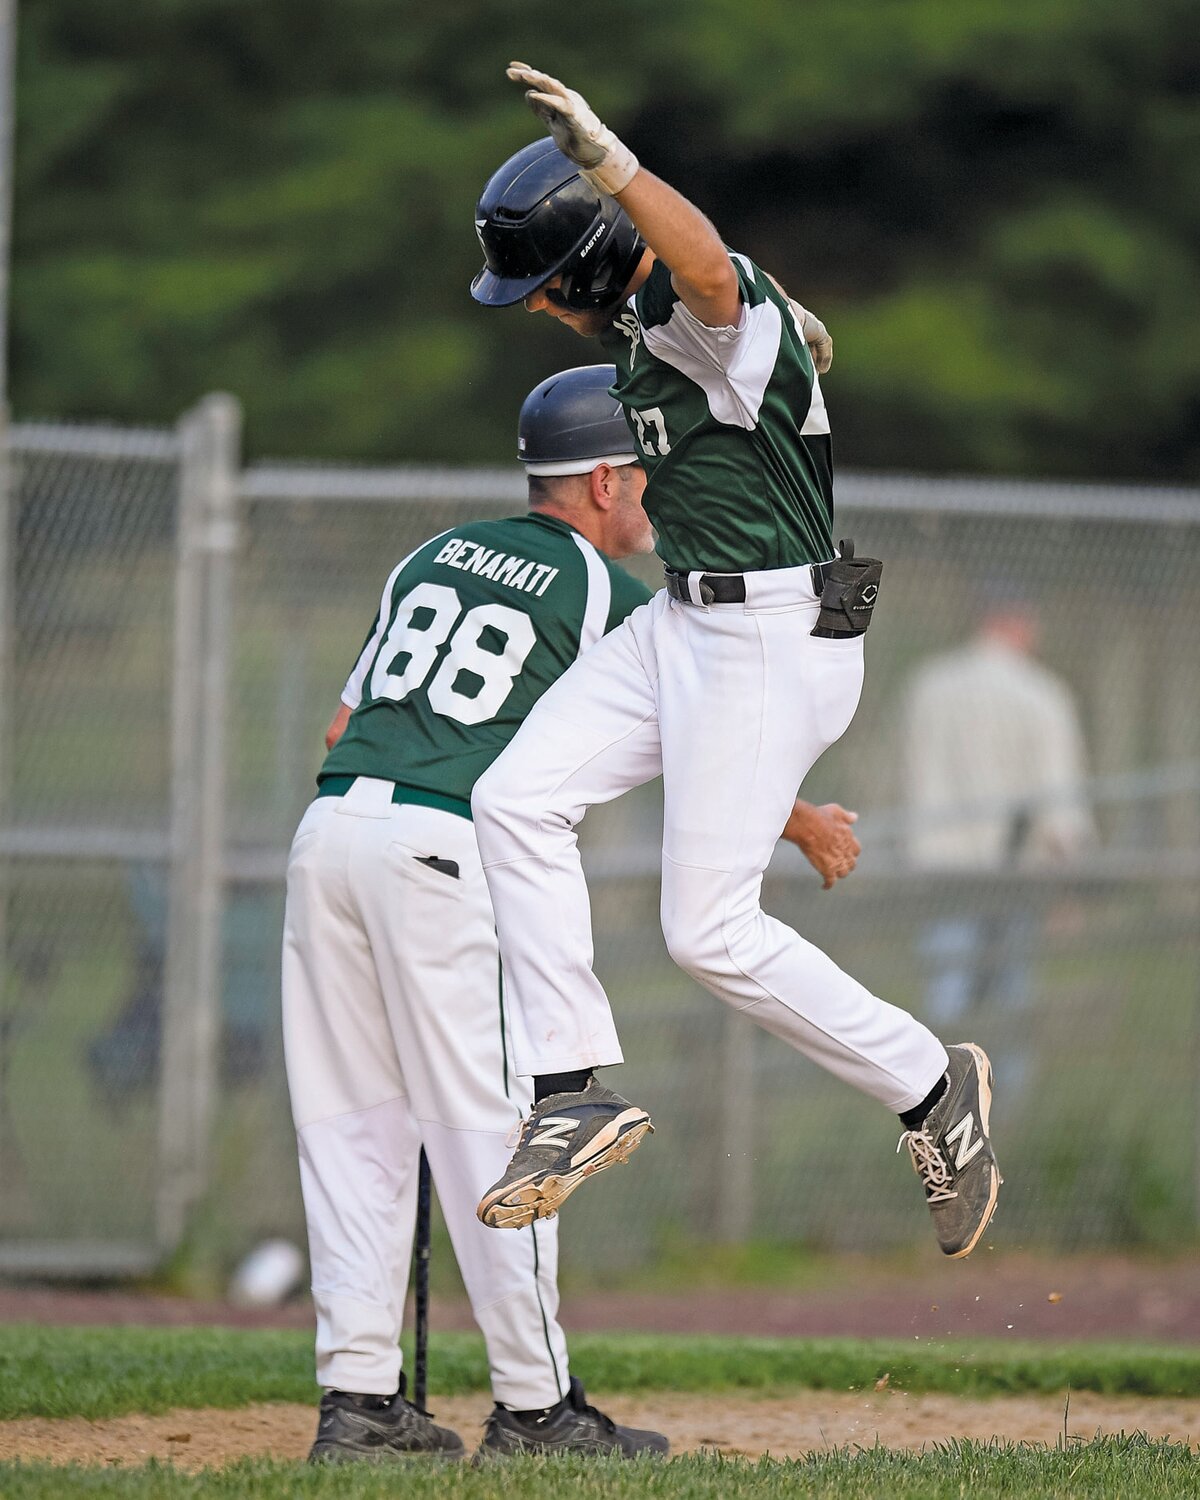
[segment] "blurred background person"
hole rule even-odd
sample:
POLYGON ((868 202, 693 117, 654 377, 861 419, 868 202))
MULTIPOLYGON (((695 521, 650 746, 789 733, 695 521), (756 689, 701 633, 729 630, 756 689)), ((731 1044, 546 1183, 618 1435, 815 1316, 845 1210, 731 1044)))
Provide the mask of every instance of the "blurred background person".
MULTIPOLYGON (((1087 764, 1080 718, 1070 686, 1036 658, 1040 623, 1030 600, 1001 585, 991 590, 976 632, 966 644, 927 659, 910 682, 903 711, 903 767, 908 855, 913 866, 930 872, 1017 875, 1071 862, 1096 840, 1096 831, 1087 797, 1087 764)), ((982 1006, 1006 1012, 997 1060, 1009 1084, 1018 1089, 1027 1079, 1029 1030, 1022 1022, 1032 996, 1032 970, 1043 902, 1041 889, 1015 881, 999 882, 967 898, 967 909, 946 912, 921 927, 917 947, 926 973, 925 1018, 938 1029, 955 1026, 982 1006)))

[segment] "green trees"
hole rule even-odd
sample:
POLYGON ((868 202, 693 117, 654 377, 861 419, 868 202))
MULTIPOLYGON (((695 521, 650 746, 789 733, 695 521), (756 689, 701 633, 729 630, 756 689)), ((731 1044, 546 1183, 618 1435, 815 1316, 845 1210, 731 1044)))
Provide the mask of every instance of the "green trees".
POLYGON ((510 455, 517 398, 553 366, 595 356, 540 320, 475 308, 466 291, 478 261, 470 210, 489 171, 539 130, 501 70, 510 55, 525 55, 581 88, 649 163, 707 208, 729 241, 766 264, 830 323, 838 353, 827 387, 843 464, 1190 480, 1200 457, 1200 224, 1200 55, 1190 0, 971 0, 660 0, 652 7, 614 0, 548 14, 494 0, 397 5, 387 0, 25 0, 21 13, 12 362, 16 412, 165 420, 207 388, 233 389, 246 403, 251 448, 277 454, 504 461, 510 455))

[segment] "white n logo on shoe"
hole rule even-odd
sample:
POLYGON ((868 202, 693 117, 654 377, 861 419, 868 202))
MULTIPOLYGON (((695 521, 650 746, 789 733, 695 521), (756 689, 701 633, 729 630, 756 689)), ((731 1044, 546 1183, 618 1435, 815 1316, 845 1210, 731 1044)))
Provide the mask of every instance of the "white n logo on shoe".
POLYGON ((957 1170, 961 1170, 983 1149, 984 1143, 982 1136, 971 1142, 974 1120, 969 1112, 959 1123, 946 1133, 945 1142, 947 1148, 957 1140, 957 1150, 954 1157, 954 1165, 957 1170))
POLYGON ((530 1140, 529 1146, 550 1146, 564 1149, 569 1145, 571 1136, 580 1122, 570 1117, 546 1117, 537 1135, 530 1140))

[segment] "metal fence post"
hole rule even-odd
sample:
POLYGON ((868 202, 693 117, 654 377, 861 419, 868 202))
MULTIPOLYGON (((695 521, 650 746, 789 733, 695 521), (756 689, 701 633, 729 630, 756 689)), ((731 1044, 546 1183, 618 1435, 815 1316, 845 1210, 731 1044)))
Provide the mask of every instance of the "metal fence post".
POLYGON ((165 1254, 180 1244, 190 1212, 207 1189, 216 1094, 221 1012, 223 885, 226 784, 226 737, 233 555, 236 545, 236 508, 240 461, 241 410, 234 397, 216 393, 205 398, 179 422, 181 451, 172 694, 171 847, 168 901, 168 929, 159 1097, 159 1171, 156 1222, 158 1246, 165 1254))
POLYGON ((725 1244, 745 1244, 751 1236, 754 1218, 755 1084, 755 1057, 756 1027, 746 1016, 727 1008, 722 1011, 721 1066, 717 1176, 719 1190, 716 1208, 717 1239, 725 1244))
MULTIPOLYGON (((13 640, 15 617, 15 513, 10 486, 12 475, 7 404, 0 398, 0 836, 10 815, 11 727, 15 717, 16 697, 13 667, 15 656, 13 640)), ((15 1162, 10 1168, 7 1131, 10 1046, 10 1004, 15 1003, 8 992, 8 909, 11 880, 10 860, 6 849, 0 844, 0 1195, 5 1203, 16 1196, 17 1187, 15 1162)))

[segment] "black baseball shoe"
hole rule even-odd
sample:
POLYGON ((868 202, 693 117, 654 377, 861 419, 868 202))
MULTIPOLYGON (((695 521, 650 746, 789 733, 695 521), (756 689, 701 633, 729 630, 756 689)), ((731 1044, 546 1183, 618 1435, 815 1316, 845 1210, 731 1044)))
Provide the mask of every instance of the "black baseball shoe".
POLYGON ((476 1212, 481 1221, 492 1228, 525 1227, 536 1219, 554 1216, 567 1197, 590 1176, 614 1164, 626 1161, 653 1126, 647 1113, 592 1079, 582 1092, 556 1093, 537 1103, 521 1127, 517 1148, 505 1174, 483 1197, 476 1212))
POLYGON ((516 1455, 550 1455, 554 1454, 613 1455, 633 1459, 641 1455, 664 1456, 669 1452, 669 1440, 659 1432, 623 1427, 587 1403, 581 1381, 571 1377, 568 1395, 554 1406, 534 1416, 513 1412, 497 1404, 486 1422, 483 1439, 472 1459, 474 1466, 516 1455))
POLYGON ((406 1383, 402 1373, 398 1391, 389 1397, 329 1390, 323 1394, 320 1404, 317 1437, 309 1453, 309 1463, 336 1463, 356 1461, 450 1461, 462 1459, 465 1445, 455 1432, 435 1425, 427 1413, 405 1399, 406 1383))
POLYGON ((993 1081, 989 1058, 979 1046, 970 1043, 948 1046, 947 1088, 918 1129, 904 1132, 899 1145, 907 1145, 915 1170, 922 1181, 939 1245, 947 1257, 963 1258, 973 1250, 993 1216, 1001 1180, 988 1133, 993 1081))

